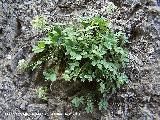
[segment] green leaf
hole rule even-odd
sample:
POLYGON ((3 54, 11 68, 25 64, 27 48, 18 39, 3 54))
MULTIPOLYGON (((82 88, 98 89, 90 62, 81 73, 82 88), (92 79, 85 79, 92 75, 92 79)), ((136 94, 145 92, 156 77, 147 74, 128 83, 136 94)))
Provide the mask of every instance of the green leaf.
POLYGON ((37 62, 33 64, 33 66, 32 70, 36 69, 38 66, 42 64, 42 61, 38 60, 37 62))
POLYGON ((104 46, 108 49, 111 50, 112 48, 112 43, 110 42, 104 42, 104 46))
POLYGON ((76 53, 71 51, 71 53, 70 51, 71 59, 80 60, 82 59, 82 56, 80 54, 76 54, 76 53))
POLYGON ((41 48, 37 46, 34 46, 32 50, 34 53, 39 53, 44 51, 44 48, 41 48))
POLYGON ((24 70, 29 66, 29 62, 24 59, 22 59, 18 61, 18 66, 17 66, 19 70, 24 70))
POLYGON ((105 109, 106 110, 108 105, 107 101, 103 99, 102 98, 98 104, 99 106, 99 110, 105 109))
POLYGON ((97 64, 98 67, 101 71, 102 69, 102 65, 101 64, 97 64))
POLYGON ((94 66, 96 66, 97 62, 98 61, 93 61, 90 63, 94 66))
POLYGON ((45 43, 41 41, 39 41, 38 46, 40 48, 44 49, 45 47, 45 43))
POLYGON ((115 6, 113 2, 108 2, 108 4, 106 8, 106 10, 109 14, 110 13, 114 12, 117 8, 117 6, 115 6))
POLYGON ((67 74, 63 74, 63 79, 67 80, 65 81, 70 81, 71 79, 71 77, 67 74))
POLYGON ((38 16, 34 17, 34 18, 31 22, 31 23, 34 29, 35 28, 40 30, 44 30, 45 26, 46 28, 47 21, 46 23, 46 18, 43 16, 38 16))
POLYGON ((119 47, 114 47, 115 51, 118 53, 122 54, 122 55, 126 53, 124 51, 123 48, 119 47))
POLYGON ((85 78, 81 78, 81 81, 84 82, 85 82, 85 78))
POLYGON ((78 97, 73 98, 73 100, 71 102, 74 107, 79 107, 81 103, 82 105, 84 100, 83 96, 82 95, 79 99, 78 97))
POLYGON ((43 44, 48 44, 49 45, 53 43, 53 41, 50 41, 52 40, 48 37, 49 38, 45 38, 42 40, 40 41, 45 43, 43 44))
POLYGON ((89 113, 93 112, 93 102, 90 100, 88 100, 87 103, 87 105, 85 109, 87 113, 89 113))
POLYGON ((54 27, 54 29, 56 32, 57 33, 59 34, 57 35, 61 35, 62 33, 61 27, 57 25, 54 27))
POLYGON ((56 79, 56 74, 54 70, 50 69, 46 70, 44 73, 43 71, 43 75, 44 75, 46 80, 56 81, 57 77, 56 79))
POLYGON ((77 54, 76 54, 75 58, 77 59, 75 60, 81 60, 82 58, 82 56, 77 54))
POLYGON ((99 26, 89 26, 84 30, 88 31, 98 27, 99 26))
MULTIPOLYGON (((76 54, 75 52, 71 51, 70 53, 71 57, 75 58, 76 54)), ((70 49, 69 48, 69 50, 70 50, 70 49)))
POLYGON ((56 74, 54 73, 53 72, 50 76, 50 80, 52 81, 56 81, 56 74))
POLYGON ((84 78, 89 79, 91 78, 91 75, 84 75, 84 78))
POLYGON ((37 46, 34 46, 32 50, 34 53, 38 53, 43 52, 43 51, 45 48, 45 43, 43 41, 39 41, 37 46))
POLYGON ((100 92, 103 93, 105 92, 105 85, 102 81, 100 84, 100 92))
POLYGON ((87 55, 88 53, 84 51, 80 54, 83 56, 87 55))
POLYGON ((124 74, 119 75, 121 76, 117 76, 118 78, 118 82, 117 80, 118 84, 123 85, 126 81, 127 83, 128 77, 124 74))
POLYGON ((38 87, 40 88, 36 89, 36 93, 38 96, 40 98, 44 100, 47 100, 49 98, 46 96, 47 92, 47 87, 38 87))

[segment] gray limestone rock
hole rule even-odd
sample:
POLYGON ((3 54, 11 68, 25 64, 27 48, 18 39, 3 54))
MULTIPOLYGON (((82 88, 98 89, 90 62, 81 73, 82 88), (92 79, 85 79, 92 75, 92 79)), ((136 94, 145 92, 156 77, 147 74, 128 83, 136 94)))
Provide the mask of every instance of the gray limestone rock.
MULTIPOLYGON (((62 103, 58 103, 53 100, 53 96, 49 98, 48 105, 45 103, 40 103, 36 102, 37 96, 35 93, 36 85, 34 84, 32 74, 28 73, 19 75, 16 74, 16 70, 18 61, 23 58, 28 59, 31 50, 30 48, 35 42, 43 37, 39 35, 32 29, 31 20, 37 15, 45 15, 51 25, 54 22, 69 22, 73 17, 82 16, 92 16, 98 13, 105 17, 109 17, 103 10, 108 1, 111 1, 119 7, 112 17, 114 25, 112 26, 114 30, 123 30, 127 35, 129 39, 130 63, 126 69, 127 74, 129 77, 129 83, 118 91, 116 94, 110 97, 108 109, 107 111, 102 111, 103 114, 100 119, 129 119, 133 120, 140 119, 160 119, 159 111, 160 103, 160 72, 160 31, 160 12, 159 8, 160 4, 159 0, 99 0, 95 2, 92 0, 27 0, 1 0, 0 3, 0 119, 5 120, 47 120, 53 117, 50 113, 50 111, 55 112, 60 112, 62 107, 62 103), (5 113, 15 112, 20 113, 24 112, 25 110, 29 115, 29 116, 12 114, 5 116, 5 113), (41 115, 32 115, 32 113, 41 113, 41 115)), ((82 116, 72 116, 72 120, 80 119, 87 120, 95 118, 99 119, 99 114, 94 113, 91 115, 85 114, 82 116)), ((60 115, 57 119, 61 119, 60 115)))

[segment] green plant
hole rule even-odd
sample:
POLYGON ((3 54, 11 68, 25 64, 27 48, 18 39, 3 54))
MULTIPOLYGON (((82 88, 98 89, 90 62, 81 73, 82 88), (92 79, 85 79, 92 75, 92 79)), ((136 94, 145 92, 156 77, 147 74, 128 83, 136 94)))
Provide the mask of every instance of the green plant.
POLYGON ((31 25, 34 26, 32 27, 37 29, 40 30, 44 30, 47 24, 46 19, 44 16, 35 16, 31 22, 31 25))
POLYGON ((102 98, 98 104, 99 108, 99 110, 105 109, 106 110, 108 105, 107 101, 103 99, 102 98))
POLYGON ((36 94, 37 92, 38 97, 44 100, 47 100, 49 98, 45 95, 47 95, 47 87, 40 87, 36 89, 36 94))
POLYGON ((74 100, 71 101, 74 107, 79 107, 81 103, 82 105, 84 103, 84 99, 82 95, 80 98, 76 97, 72 99, 74 100))
POLYGON ((86 103, 86 108, 85 109, 87 113, 89 113, 93 111, 93 104, 94 104, 91 99, 88 99, 86 103))
POLYGON ((116 7, 113 2, 108 2, 108 4, 106 8, 107 13, 112 13, 117 9, 117 5, 116 7))
POLYGON ((22 70, 22 71, 28 68, 28 66, 29 62, 24 59, 22 59, 18 61, 18 70, 22 70))
POLYGON ((49 69, 45 71, 44 70, 43 74, 46 80, 48 80, 55 81, 56 79, 56 74, 54 70, 53 69, 49 69))
POLYGON ((113 92, 127 81, 127 76, 123 72, 123 68, 125 67, 125 63, 128 62, 128 51, 124 48, 127 41, 127 39, 122 31, 116 32, 112 31, 109 27, 110 22, 104 18, 100 17, 89 18, 83 19, 75 24, 61 25, 54 25, 48 32, 48 36, 42 40, 38 42, 36 47, 35 45, 32 51, 41 57, 33 62, 42 61, 47 66, 44 70, 43 74, 46 80, 56 81, 58 75, 63 79, 68 82, 77 81, 86 82, 86 83, 94 86, 90 86, 90 89, 94 88, 93 90, 87 91, 80 96, 76 96, 72 101, 73 106, 77 107, 81 104, 86 104, 86 112, 92 112, 94 103, 98 103, 100 109, 106 109, 107 105, 107 102, 104 97, 107 92, 113 92), (61 76, 59 73, 60 70, 63 74, 61 76), (97 101, 96 98, 98 94, 99 99, 97 101), (64 70, 61 71, 62 67, 64 70))

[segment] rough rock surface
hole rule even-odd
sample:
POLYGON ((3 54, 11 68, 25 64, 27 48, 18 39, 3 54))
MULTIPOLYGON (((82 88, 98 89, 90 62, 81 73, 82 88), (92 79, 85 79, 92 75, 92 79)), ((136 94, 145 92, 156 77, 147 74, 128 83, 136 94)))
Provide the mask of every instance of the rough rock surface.
MULTIPOLYGON (((57 98, 51 98, 46 102, 40 101, 35 93, 36 86, 33 80, 32 74, 28 73, 20 74, 15 73, 18 61, 23 58, 27 58, 30 53, 31 45, 33 45, 35 41, 44 36, 40 35, 33 30, 30 23, 34 16, 44 14, 50 23, 57 21, 66 22, 72 19, 77 15, 82 16, 93 15, 102 10, 107 2, 107 0, 53 0, 1 0, 0 3, 0 119, 5 120, 47 120, 66 119, 63 114, 64 104, 57 98), (62 113, 62 115, 56 115, 53 113, 62 113)), ((126 72, 129 77, 129 83, 109 98, 109 106, 107 111, 103 111, 102 113, 96 112, 90 115, 83 113, 80 116, 76 115, 70 116, 70 119, 75 120, 91 120, 95 119, 110 120, 127 120, 125 119, 134 120, 138 119, 141 120, 156 120, 160 119, 160 9, 158 6, 160 2, 153 0, 109 0, 119 7, 114 19, 115 20, 114 29, 121 29, 126 32, 129 38, 129 51, 130 63, 127 68, 126 72)), ((70 111, 69 106, 66 111, 66 112, 70 111)), ((101 15, 105 16, 105 12, 101 15)))

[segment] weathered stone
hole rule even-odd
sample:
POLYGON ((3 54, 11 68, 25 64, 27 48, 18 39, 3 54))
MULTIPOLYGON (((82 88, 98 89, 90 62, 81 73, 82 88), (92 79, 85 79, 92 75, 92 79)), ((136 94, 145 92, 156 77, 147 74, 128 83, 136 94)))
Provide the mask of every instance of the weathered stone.
POLYGON ((46 115, 48 111, 47 106, 46 104, 30 104, 29 106, 28 104, 27 111, 30 113, 37 114, 35 113, 39 114, 43 114, 46 115))
POLYGON ((23 101, 20 106, 20 109, 25 110, 26 110, 26 108, 28 104, 28 102, 27 101, 23 101))

